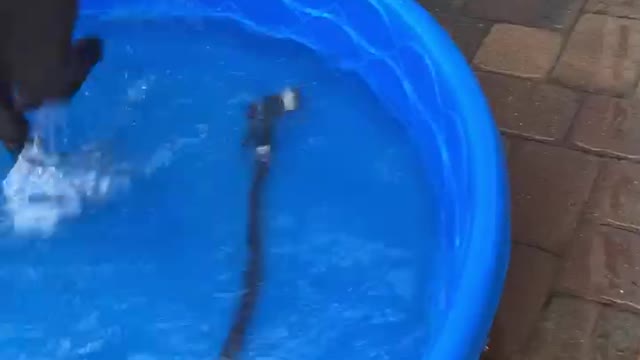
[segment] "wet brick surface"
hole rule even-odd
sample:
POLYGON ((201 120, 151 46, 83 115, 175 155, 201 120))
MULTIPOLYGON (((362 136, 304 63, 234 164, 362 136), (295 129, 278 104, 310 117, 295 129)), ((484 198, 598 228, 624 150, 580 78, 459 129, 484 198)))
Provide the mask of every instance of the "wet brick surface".
POLYGON ((496 121, 503 130, 543 140, 555 140, 563 138, 566 134, 578 110, 580 102, 580 96, 568 89, 553 85, 542 83, 496 74, 478 72, 477 75, 490 104, 496 121))
POLYGON ((640 164, 630 162, 610 160, 606 162, 601 175, 596 185, 592 199, 589 212, 602 221, 627 228, 640 229, 640 164))
POLYGON ((492 27, 490 32, 484 40, 474 59, 474 63, 479 69, 527 78, 542 78, 551 70, 561 47, 562 39, 560 35, 552 31, 508 24, 497 24, 492 27))
POLYGON ((522 141, 512 141, 509 162, 512 203, 512 237, 513 241, 541 248, 555 254, 561 255, 571 238, 583 209, 587 202, 598 169, 597 162, 593 157, 576 151, 534 142, 522 141))
POLYGON ((470 63, 490 29, 492 25, 488 22, 455 15, 438 15, 437 18, 440 23, 447 31, 466 58, 470 63))
POLYGON ((468 2, 465 10, 468 15, 475 17, 533 27, 540 27, 554 29, 563 29, 569 27, 575 20, 583 4, 583 0, 522 0, 518 1, 510 0, 474 0, 468 2))
POLYGON ((505 358, 517 352, 520 347, 524 345, 537 321, 539 313, 542 309, 552 289, 557 268, 559 264, 559 259, 546 252, 528 246, 516 244, 512 250, 512 260, 513 266, 510 267, 505 287, 505 294, 501 302, 501 311, 496 318, 493 327, 491 346, 488 355, 493 358, 505 358))
POLYGON ((514 244, 508 280, 483 360, 640 360, 640 85, 640 0, 421 0, 426 7, 437 12, 437 16, 474 68, 503 136, 508 162, 512 196, 512 237, 514 244))
POLYGON ((564 262, 559 276, 558 291, 594 300, 599 302, 617 304, 630 310, 640 310, 640 235, 621 229, 589 223, 581 226, 576 235, 571 248, 564 262))
POLYGON ((638 160, 640 159, 640 99, 619 99, 606 96, 591 95, 586 98, 577 118, 572 139, 575 144, 586 149, 603 152, 615 156, 638 160))
POLYGON ((640 20, 633 20, 616 18, 600 15, 586 14, 581 17, 569 38, 566 46, 553 73, 554 78, 567 86, 593 92, 614 95, 626 95, 634 90, 638 75, 638 64, 640 60, 640 20))

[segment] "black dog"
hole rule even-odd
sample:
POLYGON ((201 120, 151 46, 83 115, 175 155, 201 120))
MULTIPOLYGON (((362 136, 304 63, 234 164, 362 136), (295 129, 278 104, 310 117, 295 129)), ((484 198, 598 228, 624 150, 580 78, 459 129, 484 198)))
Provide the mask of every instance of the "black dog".
POLYGON ((47 101, 68 101, 77 93, 92 69, 102 58, 102 41, 97 38, 86 38, 73 43, 72 38, 78 11, 77 0, 0 0, 0 140, 12 154, 18 155, 28 140, 30 129, 23 112, 37 108, 47 101))

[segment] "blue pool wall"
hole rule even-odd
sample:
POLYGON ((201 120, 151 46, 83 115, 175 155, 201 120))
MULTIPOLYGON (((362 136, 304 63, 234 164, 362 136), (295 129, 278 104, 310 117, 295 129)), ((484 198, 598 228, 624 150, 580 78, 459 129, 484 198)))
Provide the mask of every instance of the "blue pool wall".
POLYGON ((438 325, 438 337, 425 344, 424 359, 445 360, 477 359, 483 349, 500 297, 510 254, 508 192, 501 141, 477 82, 460 53, 438 23, 412 0, 143 0, 81 0, 81 13, 94 16, 151 19, 172 16, 186 16, 194 18, 221 17, 240 21, 250 29, 276 37, 291 38, 310 47, 336 65, 359 73, 394 115, 407 129, 423 158, 427 181, 439 191, 439 239, 444 267, 435 274, 427 274, 426 278, 447 290, 427 304, 430 314, 436 314, 432 321, 438 325))

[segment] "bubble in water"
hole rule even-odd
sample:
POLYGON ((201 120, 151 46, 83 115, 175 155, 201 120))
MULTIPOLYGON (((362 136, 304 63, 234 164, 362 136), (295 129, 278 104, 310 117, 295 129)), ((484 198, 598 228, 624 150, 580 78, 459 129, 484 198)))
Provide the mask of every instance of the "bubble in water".
POLYGON ((133 102, 140 102, 146 99, 148 90, 155 80, 155 76, 147 76, 140 79, 135 82, 127 91, 127 97, 128 101, 133 102))

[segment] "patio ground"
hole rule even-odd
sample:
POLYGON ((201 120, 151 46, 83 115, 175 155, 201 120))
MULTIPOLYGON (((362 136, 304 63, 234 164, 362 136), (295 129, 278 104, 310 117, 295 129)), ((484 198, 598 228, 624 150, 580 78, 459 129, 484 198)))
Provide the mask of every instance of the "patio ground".
POLYGON ((485 356, 485 360, 640 360, 640 86, 640 0, 421 0, 422 4, 435 15, 450 33, 474 68, 492 107, 497 122, 502 130, 508 154, 513 207, 512 260, 504 294, 485 356))

